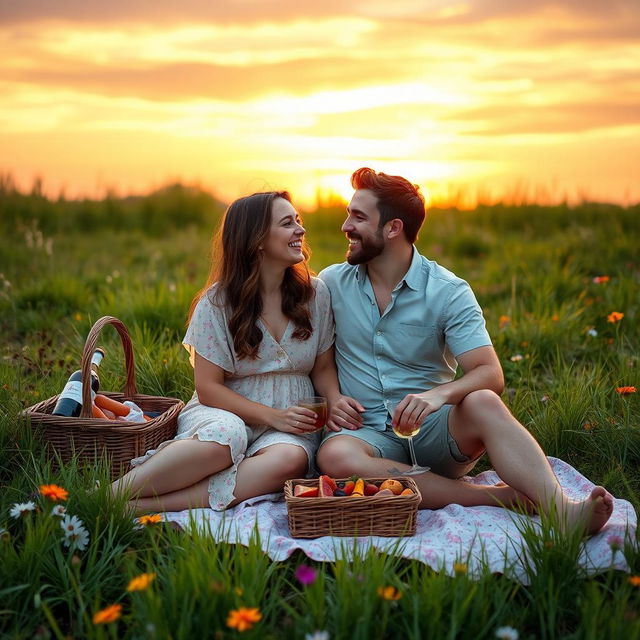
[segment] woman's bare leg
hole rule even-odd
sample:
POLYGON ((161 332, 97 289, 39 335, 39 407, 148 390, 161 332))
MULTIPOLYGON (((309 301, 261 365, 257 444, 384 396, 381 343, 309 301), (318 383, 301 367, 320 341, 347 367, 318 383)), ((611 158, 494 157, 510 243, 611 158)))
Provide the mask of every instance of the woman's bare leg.
POLYGON ((297 445, 287 444, 275 444, 262 449, 252 456, 243 460, 239 465, 234 493, 235 499, 231 504, 231 506, 249 498, 267 493, 282 491, 286 480, 305 476, 308 468, 308 459, 305 450, 297 445))
POLYGON ((128 504, 133 515, 138 515, 150 512, 181 511, 186 509, 195 508, 209 508, 209 496, 208 489, 209 479, 206 478, 188 487, 160 495, 140 498, 136 500, 131 500, 128 504))
MULTIPOLYGON (((303 476, 307 473, 308 461, 305 450, 295 445, 277 444, 264 448, 251 457, 243 460, 238 466, 236 485, 234 492, 235 498, 230 506, 255 496, 282 490, 285 480, 303 476)), ((129 504, 135 515, 151 511, 179 511, 191 508, 204 508, 210 506, 208 490, 209 480, 208 477, 190 486, 162 494, 145 496, 137 500, 132 500, 129 504)))
POLYGON ((201 480, 230 466, 232 462, 229 447, 216 443, 192 438, 183 440, 175 440, 156 453, 139 466, 135 467, 121 478, 112 483, 111 487, 114 494, 125 489, 137 497, 144 498, 173 492, 193 486, 201 480))

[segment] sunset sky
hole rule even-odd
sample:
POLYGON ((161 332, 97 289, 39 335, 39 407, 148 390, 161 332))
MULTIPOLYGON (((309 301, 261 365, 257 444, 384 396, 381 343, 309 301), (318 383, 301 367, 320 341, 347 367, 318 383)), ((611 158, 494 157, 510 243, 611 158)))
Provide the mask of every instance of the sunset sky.
POLYGON ((640 201, 640 2, 636 0, 480 0, 465 2, 441 0, 278 0, 111 0, 107 3, 75 0, 0 0, 0 172, 11 173, 24 189, 40 174, 47 192, 55 196, 63 189, 67 196, 142 193, 176 180, 201 185, 225 200, 263 189, 288 188, 300 206, 313 206, 317 190, 350 197, 350 173, 362 165, 403 176, 422 185, 436 203, 461 190, 467 200, 530 197, 543 201, 586 198, 627 203, 640 201))

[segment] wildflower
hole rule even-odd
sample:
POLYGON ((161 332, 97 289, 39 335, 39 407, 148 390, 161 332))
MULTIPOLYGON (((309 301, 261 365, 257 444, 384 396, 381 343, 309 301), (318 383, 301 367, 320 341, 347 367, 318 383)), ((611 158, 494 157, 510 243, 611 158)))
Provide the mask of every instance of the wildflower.
POLYGON ((510 357, 510 360, 513 362, 518 362, 524 359, 523 355, 518 353, 510 357))
POLYGON ((67 499, 69 493, 65 489, 54 484, 49 485, 42 485, 39 487, 39 491, 42 496, 54 502, 62 501, 67 499))
POLYGON ((587 330, 587 335, 591 336, 592 337, 597 337, 598 335, 598 331, 594 328, 592 327, 587 330))
POLYGON ((143 515, 138 518, 138 524, 143 526, 147 526, 159 523, 161 520, 161 514, 152 514, 150 515, 143 515))
POLYGON ((64 517, 66 514, 66 508, 62 505, 56 505, 52 508, 51 513, 52 516, 60 517, 64 517))
POLYGON ((609 535, 606 540, 610 547, 613 552, 620 550, 623 546, 624 542, 622 537, 617 535, 609 535))
POLYGON ((618 387, 616 388, 616 392, 621 395, 628 395, 636 393, 636 387, 632 386, 621 386, 623 387, 618 387))
POLYGON ((402 593, 393 586, 387 586, 383 587, 378 587, 377 592, 378 596, 385 600, 390 601, 397 601, 402 597, 402 593))
POLYGON ((79 322, 82 318, 81 314, 78 312, 77 311, 74 315, 74 320, 77 322, 79 322))
POLYGON ((329 640, 329 635, 328 631, 323 631, 317 630, 312 633, 305 634, 305 640, 329 640))
POLYGON ((261 620, 262 616, 258 608, 254 608, 240 607, 238 610, 230 610, 226 623, 229 628, 236 629, 241 632, 251 629, 255 624, 261 620))
POLYGON ((598 425, 598 423, 594 421, 595 422, 586 422, 582 425, 584 430, 590 431, 591 430, 595 429, 598 425))
POLYGON ((94 625, 103 624, 107 624, 115 621, 119 619, 121 615, 122 605, 118 604, 110 605, 94 614, 92 620, 94 625))
POLYGON ((454 562, 453 568, 455 573, 458 574, 462 574, 462 575, 467 573, 467 564, 465 563, 458 562, 454 562))
POLYGON ((610 279, 610 277, 606 275, 602 276, 597 276, 592 278, 592 282, 596 284, 600 284, 607 283, 610 279))
POLYGON ((60 524, 65 533, 64 546, 71 547, 83 551, 86 547, 89 541, 89 534, 82 521, 76 516, 65 515, 60 524))
POLYGON ((560 318, 558 314, 553 314, 551 318, 551 321, 555 323, 559 322, 560 318))
POLYGON ((518 640, 519 636, 519 632, 515 628, 508 626, 504 626, 496 629, 495 633, 495 637, 501 640, 518 640))
POLYGON ((128 585, 126 589, 129 592, 138 591, 142 591, 148 588, 155 578, 157 573, 143 573, 130 580, 128 585))
POLYGON ((211 590, 217 593, 221 593, 225 591, 225 585, 220 581, 215 580, 210 582, 209 586, 211 590))
POLYGON ((17 503, 12 506, 10 510, 10 516, 17 519, 25 515, 29 512, 34 511, 36 507, 35 503, 30 501, 25 503, 17 503))
POLYGON ((312 584, 316 580, 317 574, 316 570, 312 567, 305 565, 301 565, 296 568, 295 575, 296 579, 303 585, 307 585, 312 584))
POLYGON ((628 580, 631 585, 636 587, 640 587, 640 576, 636 575, 628 577, 628 580))
POLYGON ((622 320, 624 317, 624 313, 614 311, 607 316, 607 319, 608 323, 615 324, 622 320))
POLYGON ((510 322, 510 317, 506 315, 501 315, 499 318, 499 328, 501 329, 507 326, 510 322))
POLYGON ((545 395, 541 396, 540 401, 544 403, 548 402, 550 400, 550 396, 547 394, 543 394, 545 395))

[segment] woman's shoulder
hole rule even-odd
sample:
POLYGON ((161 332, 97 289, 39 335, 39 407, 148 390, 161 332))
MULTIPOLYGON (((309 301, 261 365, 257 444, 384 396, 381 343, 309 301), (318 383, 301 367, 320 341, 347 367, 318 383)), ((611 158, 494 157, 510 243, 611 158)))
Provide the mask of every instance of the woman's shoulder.
POLYGON ((312 305, 323 310, 330 305, 330 292, 325 282, 316 277, 312 277, 311 280, 315 295, 312 301, 312 305))

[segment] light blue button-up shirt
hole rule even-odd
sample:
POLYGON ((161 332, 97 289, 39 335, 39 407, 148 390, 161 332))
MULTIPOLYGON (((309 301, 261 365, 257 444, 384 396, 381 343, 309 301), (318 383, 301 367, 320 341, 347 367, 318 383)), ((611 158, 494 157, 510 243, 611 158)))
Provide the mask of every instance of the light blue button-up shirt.
POLYGON ((379 430, 385 429, 397 404, 409 393, 419 393, 454 379, 457 366, 456 356, 472 349, 491 344, 482 312, 468 283, 436 263, 421 256, 414 247, 411 264, 406 274, 393 290, 391 301, 381 316, 365 265, 336 264, 324 269, 318 276, 328 285, 336 324, 336 363, 342 393, 358 400, 366 409, 363 418, 364 425, 379 430))

